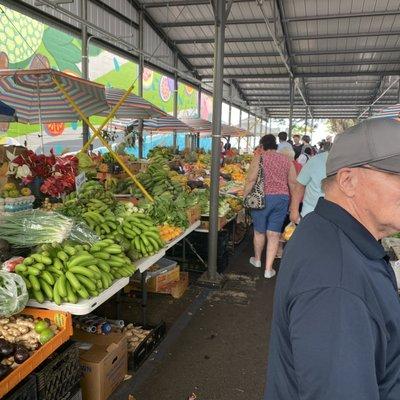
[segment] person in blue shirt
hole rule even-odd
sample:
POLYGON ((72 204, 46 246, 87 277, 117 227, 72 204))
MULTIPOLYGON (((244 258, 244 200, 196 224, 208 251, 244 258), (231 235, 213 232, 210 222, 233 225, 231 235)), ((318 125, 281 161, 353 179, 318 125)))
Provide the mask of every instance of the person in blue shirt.
POLYGON ((301 217, 304 217, 315 209, 319 198, 324 196, 324 194, 321 185, 322 180, 326 177, 326 162, 328 157, 328 153, 331 147, 331 143, 325 141, 324 146, 324 152, 316 155, 309 160, 303 167, 297 177, 297 182, 292 197, 290 208, 290 220, 297 224, 300 220, 300 204, 302 203, 301 217))
POLYGON ((400 230, 400 119, 374 118, 363 122, 337 136, 327 160, 327 177, 324 181, 325 199, 319 199, 316 209, 301 221, 285 249, 275 289, 274 306, 268 365, 265 400, 400 400, 400 302, 394 272, 379 240, 400 230))

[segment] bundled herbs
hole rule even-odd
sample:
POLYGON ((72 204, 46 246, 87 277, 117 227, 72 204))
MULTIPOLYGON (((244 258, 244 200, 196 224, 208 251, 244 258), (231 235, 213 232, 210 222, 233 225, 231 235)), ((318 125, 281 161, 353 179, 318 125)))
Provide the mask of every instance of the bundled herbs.
POLYGON ((7 215, 0 216, 0 239, 4 239, 16 247, 32 247, 46 243, 60 243, 68 238, 81 243, 92 243, 99 239, 85 225, 76 223, 71 219, 54 212, 48 212, 41 210, 31 210, 29 211, 18 212, 7 215))

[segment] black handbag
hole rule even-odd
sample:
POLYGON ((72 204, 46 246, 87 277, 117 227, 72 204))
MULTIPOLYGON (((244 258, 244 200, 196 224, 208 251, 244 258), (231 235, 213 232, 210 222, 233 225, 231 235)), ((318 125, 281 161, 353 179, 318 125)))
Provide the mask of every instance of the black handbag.
POLYGON ((244 207, 251 209, 264 209, 266 205, 265 203, 264 184, 263 160, 264 159, 260 155, 259 167, 256 181, 254 185, 249 194, 245 196, 244 201, 244 207))

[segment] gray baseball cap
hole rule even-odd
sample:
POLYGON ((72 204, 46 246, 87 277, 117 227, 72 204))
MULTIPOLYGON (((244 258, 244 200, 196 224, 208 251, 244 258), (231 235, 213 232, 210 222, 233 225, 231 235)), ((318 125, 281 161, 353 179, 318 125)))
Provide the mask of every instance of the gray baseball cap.
POLYGON ((338 172, 341 168, 350 167, 354 167, 368 164, 384 171, 400 174, 400 119, 384 117, 385 118, 372 118, 364 121, 348 129, 341 134, 337 135, 328 156, 327 163, 327 176, 331 176, 338 172))

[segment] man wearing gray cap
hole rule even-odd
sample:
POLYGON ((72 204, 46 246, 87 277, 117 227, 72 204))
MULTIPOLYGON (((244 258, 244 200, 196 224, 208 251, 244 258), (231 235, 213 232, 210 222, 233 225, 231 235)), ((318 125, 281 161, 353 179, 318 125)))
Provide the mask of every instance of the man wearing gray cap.
POLYGON ((302 220, 288 244, 282 260, 276 288, 265 400, 400 400, 400 304, 395 277, 379 240, 400 230, 400 120, 376 118, 365 121, 337 136, 327 160, 327 177, 324 182, 325 199, 320 199, 315 210, 302 220))

